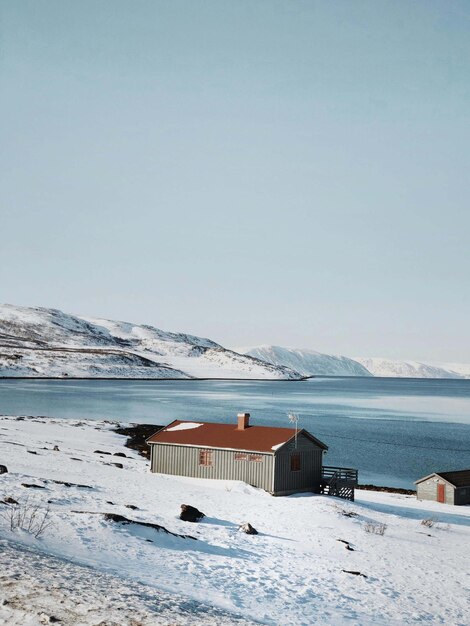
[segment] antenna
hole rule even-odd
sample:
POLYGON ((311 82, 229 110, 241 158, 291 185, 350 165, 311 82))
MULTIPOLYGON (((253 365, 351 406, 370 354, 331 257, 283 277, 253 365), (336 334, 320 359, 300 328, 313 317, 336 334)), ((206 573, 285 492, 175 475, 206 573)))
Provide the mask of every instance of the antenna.
POLYGON ((291 412, 289 413, 288 414, 288 418, 290 422, 295 424, 295 447, 297 450, 297 443, 298 423, 299 417, 297 413, 291 412))

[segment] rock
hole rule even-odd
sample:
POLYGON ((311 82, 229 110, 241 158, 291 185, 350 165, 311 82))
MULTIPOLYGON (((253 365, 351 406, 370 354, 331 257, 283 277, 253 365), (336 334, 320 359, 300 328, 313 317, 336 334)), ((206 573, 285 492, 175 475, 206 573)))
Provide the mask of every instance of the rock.
POLYGON ((45 489, 45 487, 44 485, 34 484, 25 483, 21 483, 22 486, 26 488, 45 489))
POLYGON ((12 504, 16 505, 19 503, 13 498, 11 497, 7 497, 2 500, 2 502, 5 504, 12 504))
POLYGON ((26 451, 31 454, 37 455, 37 452, 36 451, 28 450, 26 451))
POLYGON ((60 451, 58 445, 54 445, 53 451, 60 451))
POLYGON ((133 525, 153 529, 160 532, 180 538, 187 539, 198 540, 194 537, 189 535, 183 535, 172 532, 160 525, 136 520, 132 520, 125 517, 121 515, 113 513, 103 513, 104 518, 106 521, 110 521, 121 524, 126 525, 133 525))
POLYGON ((239 530, 247 534, 252 535, 257 535, 258 531, 249 523, 245 523, 239 526, 239 530))
POLYGON ((130 509, 133 510, 138 510, 139 506, 138 508, 137 506, 132 504, 127 504, 129 505, 125 505, 125 507, 130 509))
POLYGON ((346 570, 344 569, 343 568, 342 572, 362 577, 367 578, 367 576, 359 571, 346 570))
POLYGON ((40 623, 43 624, 58 623, 62 620, 52 615, 48 615, 45 613, 40 613, 39 618, 40 623))
POLYGON ((94 453, 98 454, 107 455, 111 455, 111 452, 104 451, 100 450, 95 450, 94 453))
POLYGON ((6 466, 4 465, 0 465, 0 474, 8 473, 8 470, 6 466))
POLYGON ((123 469, 123 467, 124 467, 122 463, 121 463, 114 462, 109 464, 118 468, 123 469))
POLYGON ((121 452, 116 452, 112 455, 115 456, 120 457, 127 458, 127 455, 125 453, 121 452))
POLYGON ((193 522, 197 522, 206 515, 200 511, 196 508, 190 505, 183 504, 181 507, 180 519, 184 521, 193 522))
POLYGON ((66 487, 72 487, 89 489, 93 489, 93 487, 89 485, 73 483, 64 481, 50 479, 53 483, 65 486, 66 487))

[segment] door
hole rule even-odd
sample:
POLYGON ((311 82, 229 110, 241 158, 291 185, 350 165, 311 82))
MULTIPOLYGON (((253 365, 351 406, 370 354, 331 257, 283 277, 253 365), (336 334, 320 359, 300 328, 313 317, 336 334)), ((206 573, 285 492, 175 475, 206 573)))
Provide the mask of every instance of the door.
POLYGON ((437 501, 441 503, 445 503, 445 484, 442 484, 438 483, 437 488, 437 501))

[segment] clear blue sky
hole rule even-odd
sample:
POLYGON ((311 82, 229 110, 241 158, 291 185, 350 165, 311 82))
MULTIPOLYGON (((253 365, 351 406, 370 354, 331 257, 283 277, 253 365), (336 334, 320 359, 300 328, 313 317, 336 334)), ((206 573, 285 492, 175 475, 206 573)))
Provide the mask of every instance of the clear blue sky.
POLYGON ((204 335, 230 346, 273 343, 353 355, 456 361, 470 360, 470 188, 470 5, 467 1, 204 0, 0 0, 1 143, 0 301, 153 324, 158 327, 204 335))

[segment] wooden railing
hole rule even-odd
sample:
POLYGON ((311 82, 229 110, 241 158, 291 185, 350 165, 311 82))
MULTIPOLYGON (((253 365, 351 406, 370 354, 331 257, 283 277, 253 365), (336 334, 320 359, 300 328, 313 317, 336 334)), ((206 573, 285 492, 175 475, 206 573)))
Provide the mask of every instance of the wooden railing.
POLYGON ((349 500, 354 501, 354 489, 358 482, 358 470, 351 468, 345 468, 330 466, 324 466, 322 469, 322 476, 321 493, 349 500))
POLYGON ((326 482, 333 478, 334 478, 342 482, 344 481, 358 483, 358 470, 351 468, 346 468, 331 466, 322 466, 322 477, 324 482, 326 482))

